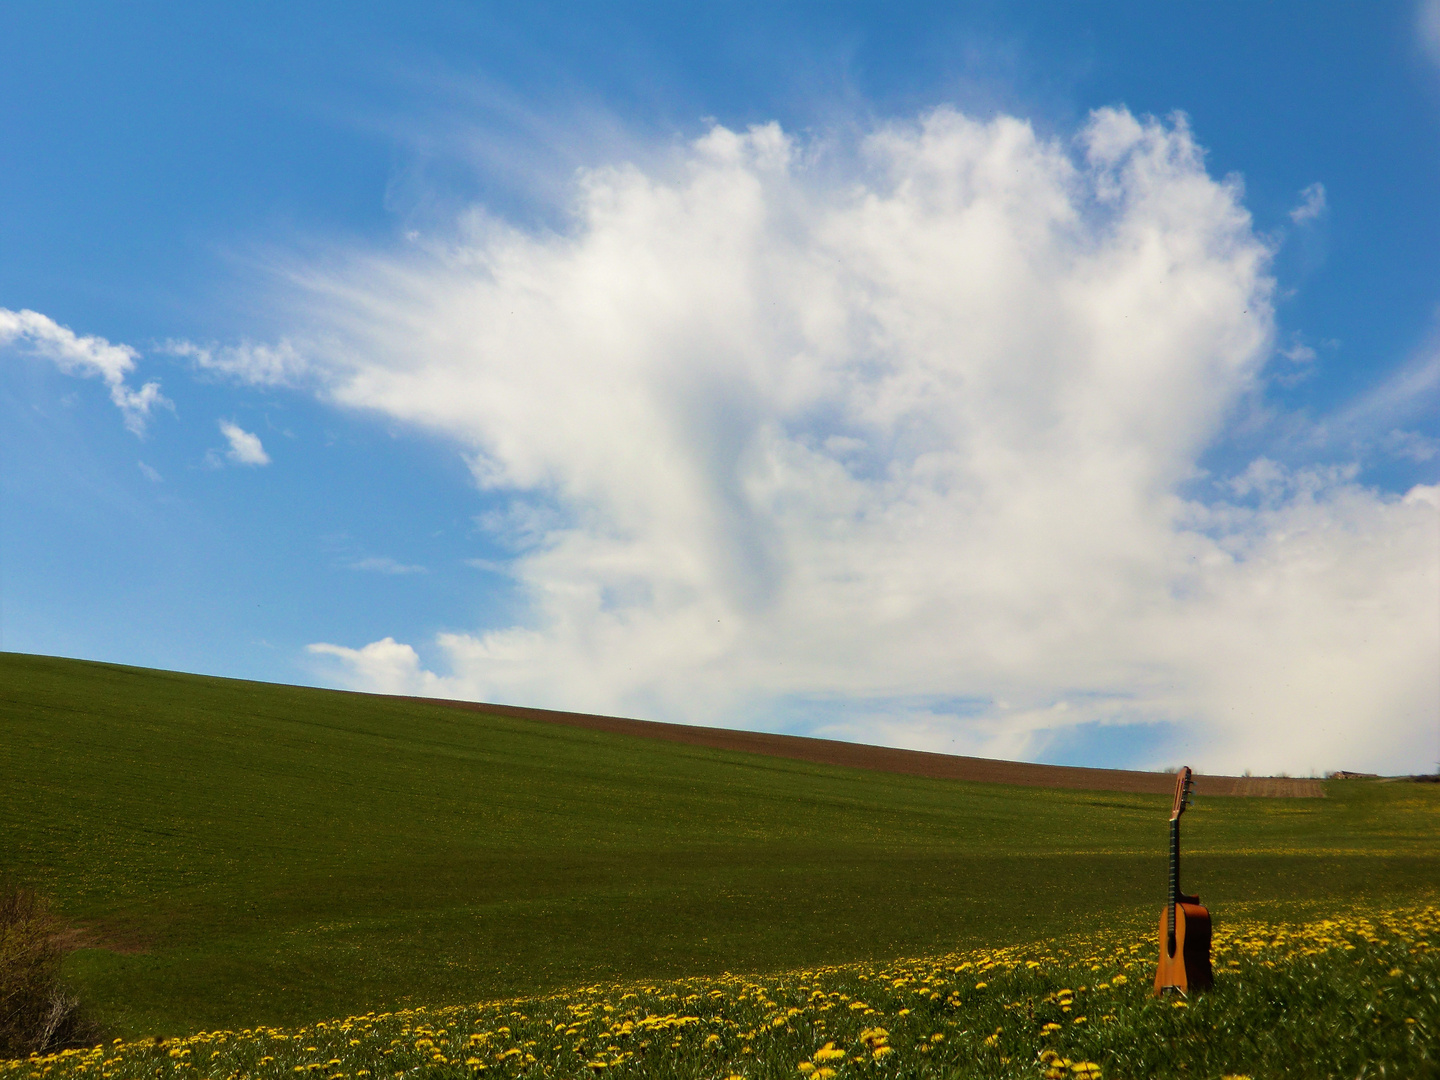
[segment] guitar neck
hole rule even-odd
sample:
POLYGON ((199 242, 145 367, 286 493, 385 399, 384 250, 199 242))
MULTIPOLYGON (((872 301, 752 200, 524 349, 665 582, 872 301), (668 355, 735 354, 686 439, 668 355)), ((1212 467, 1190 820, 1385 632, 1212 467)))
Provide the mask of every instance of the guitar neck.
POLYGON ((1176 919, 1175 909, 1179 893, 1179 860, 1180 856, 1179 835, 1179 822, 1178 817, 1170 822, 1170 860, 1168 901, 1167 905, 1169 946, 1172 953, 1174 948, 1176 919))

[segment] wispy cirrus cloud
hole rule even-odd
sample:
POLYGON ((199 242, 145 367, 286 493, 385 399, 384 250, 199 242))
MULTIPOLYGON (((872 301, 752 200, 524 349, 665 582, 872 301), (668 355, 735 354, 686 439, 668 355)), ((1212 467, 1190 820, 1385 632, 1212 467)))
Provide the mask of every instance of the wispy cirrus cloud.
POLYGON ((247 342, 228 346, 213 345, 205 346, 182 340, 169 340, 161 347, 165 353, 190 360, 197 370, 221 376, 247 385, 268 387, 293 386, 302 381, 307 371, 306 359, 289 340, 282 340, 275 344, 247 342))
POLYGON ((1416 461, 1428 461, 1434 454, 1436 439, 1412 428, 1440 414, 1440 336, 1437 336, 1397 370, 1376 385, 1309 425, 1294 432, 1291 438, 1297 443, 1360 457, 1375 450, 1416 461))
POLYGON ((370 556, 351 560, 345 564, 347 568, 358 571, 380 573, 390 575, 407 575, 428 573, 428 568, 415 564, 406 564, 387 556, 370 556))
POLYGON ((1419 0, 1416 11, 1416 25, 1418 37, 1422 48, 1432 61, 1440 66, 1440 0, 1419 0))
POLYGON ((1289 216, 1296 225, 1303 225, 1313 221, 1324 215, 1328 208, 1325 188, 1322 183, 1316 182, 1309 185, 1300 192, 1301 202, 1289 212, 1289 216))
POLYGON ((126 428, 137 435, 143 435, 151 413, 156 407, 170 407, 171 403, 161 394, 158 381, 145 382, 137 391, 128 384, 127 377, 134 371, 139 353, 128 345, 112 343, 98 336, 79 335, 45 315, 28 309, 16 311, 0 307, 0 346, 17 345, 54 362, 65 374, 100 378, 109 389, 111 400, 121 411, 126 428))
POLYGON ((530 601, 529 617, 513 626, 436 637, 437 671, 392 637, 359 647, 317 642, 310 652, 347 685, 714 723, 778 726, 941 749, 1030 757, 1086 725, 1159 725, 1170 733, 1132 764, 1163 764, 1183 752, 1202 769, 1395 769, 1425 766, 1436 708, 1438 490, 1392 495, 1357 484, 1354 470, 1258 463, 1205 498, 1183 494, 1274 353, 1269 244, 1255 233, 1238 185, 1210 177, 1188 125, 1100 109, 1071 141, 1043 138, 1019 118, 978 121, 942 108, 911 122, 879 125, 839 161, 771 126, 711 130, 676 164, 582 172, 569 230, 529 233, 491 220, 425 252, 388 258, 360 252, 342 269, 295 271, 313 289, 307 313, 326 341, 306 348, 328 398, 450 438, 499 509, 480 522, 515 553, 507 568, 530 601))

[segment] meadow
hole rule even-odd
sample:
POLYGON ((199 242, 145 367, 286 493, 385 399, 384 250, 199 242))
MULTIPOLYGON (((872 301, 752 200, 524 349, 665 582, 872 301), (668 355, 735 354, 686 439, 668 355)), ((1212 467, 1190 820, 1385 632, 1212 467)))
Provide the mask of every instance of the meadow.
MULTIPOLYGON (((43 889, 81 936, 65 973, 111 1038, 312 1025, 317 1018, 426 1012, 599 985, 632 986, 790 972, 882 970, 897 957, 938 957, 1113 930, 1144 941, 1165 893, 1167 797, 928 780, 714 750, 448 709, 440 705, 0 653, 0 868, 43 889)), ((1327 784, 1327 799, 1202 799, 1185 819, 1185 880, 1217 915, 1285 922, 1368 904, 1387 910, 1432 899, 1440 882, 1440 793, 1435 785, 1346 781, 1327 784)))
POLYGON ((471 1080, 486 1076, 565 1080, 640 1077, 662 1080, 857 1080, 885 1076, 1107 1080, 1127 1078, 1307 1078, 1399 1076, 1418 1080, 1440 1073, 1440 908, 1361 910, 1289 925, 1244 918, 1219 931, 1214 944, 1217 986, 1204 996, 1154 998, 1150 986, 1154 948, 1148 936, 1117 930, 1002 948, 877 964, 852 964, 760 977, 732 976, 576 988, 566 993, 455 1007, 366 1014, 289 1029, 268 1027, 200 1032, 185 1038, 111 1043, 0 1063, 0 1080, 194 1080, 201 1076, 299 1080, 471 1080))

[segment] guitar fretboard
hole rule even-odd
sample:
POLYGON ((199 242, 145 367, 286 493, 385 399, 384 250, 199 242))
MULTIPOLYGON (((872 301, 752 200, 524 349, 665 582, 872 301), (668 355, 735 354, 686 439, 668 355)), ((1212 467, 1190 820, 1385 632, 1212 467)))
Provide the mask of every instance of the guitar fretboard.
POLYGON ((1176 906, 1179 890, 1178 884, 1179 870, 1179 821, 1178 817, 1170 822, 1170 857, 1169 890, 1167 907, 1168 921, 1168 953, 1174 955, 1176 928, 1176 906))

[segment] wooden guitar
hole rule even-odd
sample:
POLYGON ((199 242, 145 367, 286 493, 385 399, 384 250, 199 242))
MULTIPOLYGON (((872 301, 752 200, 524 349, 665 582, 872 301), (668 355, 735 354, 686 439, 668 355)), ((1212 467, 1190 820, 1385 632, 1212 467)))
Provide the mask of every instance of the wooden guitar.
POLYGON ((1187 805, 1192 784, 1191 769, 1185 766, 1178 774, 1170 823, 1170 865, 1168 901, 1159 918, 1159 960, 1154 989, 1156 997, 1173 988, 1182 994, 1210 989, 1214 984, 1210 960, 1211 920, 1208 910, 1200 905, 1198 895, 1184 895, 1179 888, 1179 820, 1187 805))

